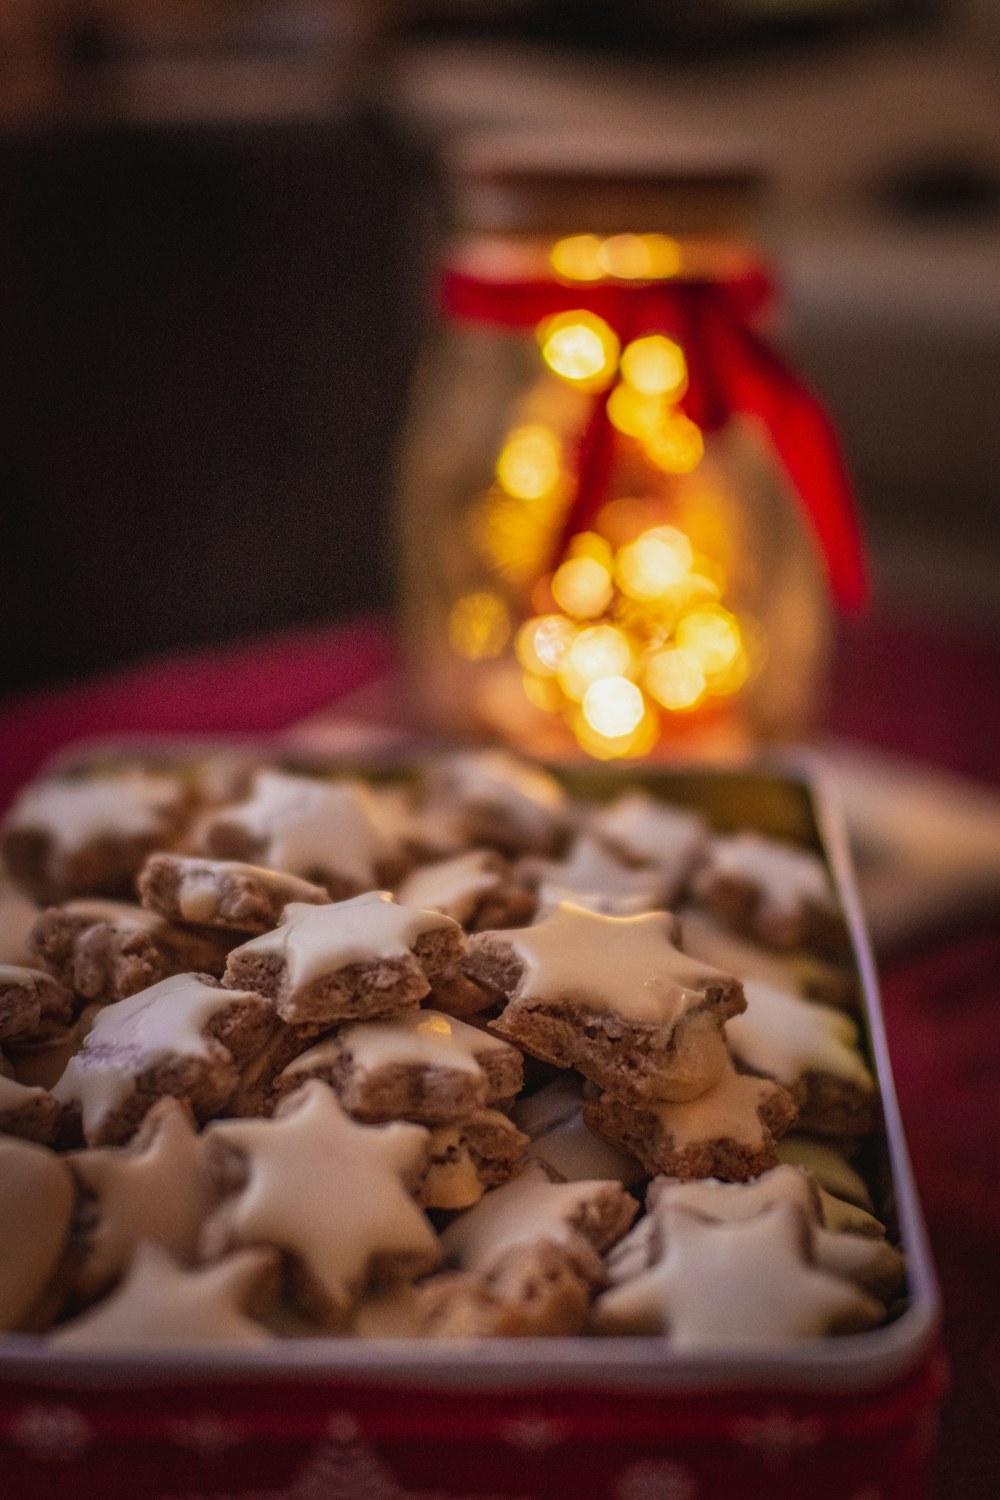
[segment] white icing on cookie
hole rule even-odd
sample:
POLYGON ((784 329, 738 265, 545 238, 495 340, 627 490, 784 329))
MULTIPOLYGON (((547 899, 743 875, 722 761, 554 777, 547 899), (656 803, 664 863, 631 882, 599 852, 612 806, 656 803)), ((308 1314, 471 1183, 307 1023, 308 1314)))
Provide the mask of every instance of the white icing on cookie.
POLYGON ((349 1052, 355 1064, 366 1072, 394 1063, 421 1065, 430 1068, 444 1068, 476 1075, 482 1072, 477 1059, 487 1053, 509 1053, 514 1051, 508 1043, 462 1021, 432 1009, 424 1009, 403 1014, 388 1021, 352 1024, 339 1031, 336 1038, 343 1051, 349 1052))
POLYGON ((517 1178, 485 1195, 476 1206, 451 1223, 442 1234, 442 1244, 447 1260, 463 1269, 488 1273, 515 1246, 545 1242, 569 1246, 584 1232, 584 1222, 588 1206, 608 1187, 605 1181, 588 1180, 570 1183, 553 1183, 540 1163, 529 1163, 517 1178))
POLYGON ((625 1151, 595 1134, 577 1113, 537 1137, 527 1149, 528 1158, 539 1160, 561 1179, 568 1182, 587 1180, 607 1180, 620 1181, 627 1187, 633 1187, 646 1177, 645 1169, 625 1151))
POLYGON ((163 814, 176 807, 180 796, 179 784, 173 779, 133 770, 118 776, 76 781, 40 781, 27 787, 18 798, 8 815, 5 826, 7 830, 41 828, 53 831, 60 847, 68 851, 77 851, 92 841, 106 837, 138 837, 157 833, 163 814))
POLYGON ((372 792, 363 782, 351 780, 330 782, 273 771, 262 771, 256 775, 252 797, 223 814, 224 818, 245 828, 251 835, 267 842, 262 858, 269 865, 298 874, 327 869, 362 887, 376 884, 376 864, 391 852, 372 809, 372 792))
POLYGON ((717 1221, 731 1222, 750 1218, 777 1203, 796 1205, 814 1224, 819 1222, 818 1192, 805 1172, 789 1166, 778 1166, 747 1182, 731 1183, 715 1178, 692 1180, 658 1177, 651 1183, 647 1200, 650 1210, 657 1215, 668 1209, 680 1207, 717 1221))
POLYGON ((84 919, 94 925, 106 925, 120 932, 155 932, 162 928, 164 920, 159 914, 132 903, 92 898, 81 898, 64 903, 59 909, 69 917, 84 919))
POLYGON ((544 842, 564 823, 568 805, 565 791, 550 774, 499 749, 457 753, 438 762, 431 777, 432 793, 471 811, 495 815, 505 820, 513 833, 523 835, 531 841, 544 842))
POLYGON ((681 925, 680 946, 694 957, 737 975, 742 980, 757 979, 794 993, 800 992, 799 965, 734 934, 705 913, 686 907, 678 913, 681 925))
POLYGON ((534 860, 526 863, 547 887, 555 886, 569 892, 568 900, 572 901, 574 892, 632 904, 632 910, 647 911, 664 907, 665 885, 659 871, 649 866, 637 867, 625 864, 611 853, 595 838, 584 834, 575 841, 568 856, 562 861, 534 860))
POLYGON ((669 901, 681 886, 708 838, 708 826, 704 818, 695 813, 667 805, 643 791, 625 792, 592 816, 588 824, 591 831, 614 851, 635 863, 653 865, 660 871, 664 886, 664 899, 669 901))
POLYGON ((204 1133, 246 1154, 249 1177, 244 1188, 222 1206, 233 1243, 271 1245, 299 1257, 335 1309, 346 1309, 363 1286, 373 1260, 400 1257, 426 1270, 439 1258, 438 1239, 405 1185, 419 1177, 427 1157, 428 1130, 418 1125, 398 1122, 382 1126, 359 1126, 344 1113, 332 1091, 316 1080, 299 1089, 288 1112, 272 1120, 213 1122, 204 1133))
POLYGON ((664 1251, 657 1263, 636 1277, 610 1289, 598 1301, 596 1312, 599 1327, 669 1333, 671 1346, 680 1350, 768 1347, 823 1334, 840 1327, 862 1328, 876 1325, 882 1318, 882 1307, 847 1282, 817 1269, 809 1260, 808 1222, 800 1208, 781 1202, 746 1220, 718 1223, 677 1207, 664 1212, 664 1251))
POLYGON ((63 1161, 46 1147, 0 1136, 0 1329, 18 1328, 43 1293, 62 1255, 72 1211, 74 1193, 72 1179, 63 1161))
POLYGON ((744 986, 748 1010, 727 1022, 726 1034, 733 1055, 748 1067, 792 1087, 807 1073, 829 1074, 869 1093, 874 1092, 875 1082, 860 1053, 858 1025, 843 1011, 798 997, 759 980, 747 980, 744 986))
POLYGON ((71 1153, 65 1159, 78 1180, 98 1201, 99 1211, 96 1225, 87 1237, 87 1273, 96 1283, 112 1280, 127 1266, 138 1243, 143 1239, 155 1241, 183 1261, 193 1260, 199 1229, 216 1196, 204 1161, 203 1144, 184 1105, 174 1098, 158 1102, 143 1123, 144 1142, 138 1147, 96 1149, 71 1153))
POLYGON ((37 1100, 48 1096, 48 1091, 40 1087, 26 1085, 0 1073, 0 1114, 8 1112, 17 1112, 37 1100))
POLYGON ((71 1057, 64 1073, 52 1091, 62 1104, 80 1104, 84 1134, 90 1140, 107 1118, 131 1096, 138 1075, 176 1057, 209 1059, 212 1054, 204 1032, 211 1018, 247 997, 246 993, 215 987, 190 974, 180 974, 164 980, 128 998, 104 1007, 97 1013, 81 1050, 71 1057))
POLYGON ((245 1251, 213 1265, 190 1270, 180 1267, 163 1247, 145 1241, 138 1247, 129 1274, 118 1289, 89 1312, 58 1329, 50 1339, 55 1347, 76 1350, 228 1343, 258 1343, 270 1338, 268 1331, 241 1309, 273 1269, 273 1257, 262 1251, 245 1251))
POLYGON ((418 938, 427 932, 448 928, 459 930, 456 922, 442 914, 418 910, 396 903, 387 891, 372 891, 345 901, 319 906, 298 902, 290 903, 285 909, 281 926, 249 941, 233 951, 233 955, 278 954, 286 961, 289 982, 297 988, 356 964, 376 962, 409 954, 418 938))
POLYGON ((583 1096, 584 1080, 579 1074, 566 1070, 533 1094, 519 1097, 510 1111, 511 1118, 518 1127, 533 1140, 578 1115, 583 1096))
POLYGON ((824 910, 836 910, 832 887, 822 860, 813 852, 750 832, 712 839, 707 867, 710 877, 721 877, 761 889, 761 913, 778 918, 794 917, 805 903, 824 910))
POLYGON ((461 923, 469 920, 484 897, 502 885, 504 876, 498 866, 496 856, 485 850, 473 850, 455 857, 423 866, 414 871, 400 886, 397 893, 399 901, 405 905, 440 912, 461 923))
POLYGON ((793 1133, 782 1138, 777 1147, 777 1154, 781 1162, 807 1169, 821 1188, 868 1211, 873 1207, 870 1193, 864 1180, 839 1151, 826 1141, 793 1133))
POLYGON ((509 944, 525 967, 518 989, 519 998, 543 1004, 569 1000, 586 1008, 612 1013, 633 1022, 669 1027, 703 1005, 709 984, 733 985, 731 977, 681 952, 672 942, 673 918, 667 913, 657 912, 624 918, 602 916, 565 902, 532 926, 488 935, 509 944))
POLYGON ((775 1085, 768 1080, 737 1074, 728 1058, 718 1081, 696 1098, 681 1102, 659 1100, 643 1105, 644 1111, 656 1116, 670 1136, 675 1151, 707 1142, 730 1140, 754 1152, 770 1150, 771 1133, 760 1117, 760 1110, 775 1093, 775 1085))

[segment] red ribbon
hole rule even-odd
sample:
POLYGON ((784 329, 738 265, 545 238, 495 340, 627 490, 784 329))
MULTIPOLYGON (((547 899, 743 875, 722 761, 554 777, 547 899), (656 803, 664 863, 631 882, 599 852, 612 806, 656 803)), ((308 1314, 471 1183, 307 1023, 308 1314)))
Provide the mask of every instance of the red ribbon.
MULTIPOLYGON (((673 337, 686 352, 689 385, 682 404, 687 414, 705 431, 718 430, 737 412, 760 420, 812 525, 837 603, 843 610, 861 609, 867 598, 867 569, 850 487, 832 425, 819 403, 752 325, 771 297, 771 286, 764 270, 756 267, 729 279, 679 279, 648 283, 604 282, 589 286, 565 285, 551 280, 499 281, 448 270, 440 288, 444 310, 452 318, 510 328, 530 328, 551 315, 583 308, 605 320, 623 344, 656 331, 673 337)), ((602 393, 581 436, 577 463, 578 487, 559 547, 592 523, 606 495, 615 440, 602 393)))

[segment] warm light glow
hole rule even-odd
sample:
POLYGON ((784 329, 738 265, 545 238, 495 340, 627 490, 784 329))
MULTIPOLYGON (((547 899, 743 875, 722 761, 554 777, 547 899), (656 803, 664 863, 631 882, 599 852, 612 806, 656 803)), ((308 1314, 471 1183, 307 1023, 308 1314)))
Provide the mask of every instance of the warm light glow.
POLYGON ((665 526, 649 530, 619 551, 616 562, 616 575, 619 586, 628 597, 641 601, 657 599, 684 578, 691 566, 693 553, 689 540, 677 528, 665 526))
POLYGON ((571 621, 561 615, 548 615, 531 619, 522 626, 517 635, 515 649, 521 664, 531 673, 543 676, 553 676, 560 668, 576 634, 576 630, 571 621))
POLYGON ((581 234, 564 238, 557 242, 550 253, 550 262, 557 275, 565 280, 588 282, 599 280, 606 274, 599 258, 603 243, 597 235, 581 234))
POLYGON ((550 531, 520 502, 497 490, 489 498, 477 526, 477 534, 488 557, 504 577, 519 581, 534 575, 544 556, 550 531))
POLYGON ((569 558, 559 566, 552 580, 552 592, 558 606, 568 614, 580 618, 593 618, 603 613, 612 598, 613 584, 609 568, 595 558, 584 555, 569 558))
POLYGON ((591 757, 601 760, 645 756, 653 750, 659 736, 660 727, 659 714, 648 705, 638 725, 629 733, 617 736, 606 736, 593 729, 580 708, 570 718, 570 726, 581 748, 591 757))
POLYGON ((607 411, 610 422, 623 434, 639 439, 653 439, 663 424, 664 408, 660 397, 643 394, 628 384, 620 383, 611 392, 607 401, 607 411))
POLYGON ((621 358, 621 372, 628 384, 643 394, 675 400, 682 395, 687 383, 687 367, 683 351, 677 343, 663 335, 655 334, 634 340, 623 350, 621 358))
POLYGON ((523 677, 523 686, 526 697, 536 707, 547 713, 556 713, 562 708, 564 699, 558 684, 553 678, 539 676, 527 671, 523 677))
POLYGON ((497 595, 485 591, 464 596, 456 601, 449 614, 448 627, 450 643, 457 654, 472 661, 496 657, 504 648, 510 636, 510 621, 506 603, 497 595))
POLYGON ((657 466, 669 473, 687 473, 695 469, 703 456, 704 444, 702 434, 697 425, 681 412, 673 412, 652 437, 645 440, 646 453, 657 466))
POLYGON ((612 676, 592 683, 582 700, 582 713, 587 724, 598 734, 607 738, 616 738, 632 734, 642 720, 645 710, 645 701, 639 687, 624 676, 612 676))
POLYGON ((559 479, 561 450, 558 438, 550 429, 540 425, 531 425, 516 429, 510 434, 497 462, 496 470, 499 481, 510 495, 525 501, 541 499, 552 491, 559 479))
POLYGON ((624 675, 631 662, 631 652, 628 641, 621 631, 610 625, 598 625, 581 631, 570 650, 569 657, 575 669, 593 681, 606 676, 624 675))
POLYGON ((652 696, 669 711, 682 711, 694 708, 705 693, 706 684, 703 670, 698 658, 686 651, 675 648, 668 648, 657 652, 648 660, 644 675, 645 686, 652 696))
POLYGON ((742 643, 738 622, 732 614, 718 605, 687 613, 676 625, 676 639, 679 647, 696 658, 707 676, 723 673, 729 669, 740 652, 742 643))
POLYGON ((578 385, 594 388, 606 384, 617 368, 619 345, 615 334, 604 320, 585 310, 576 310, 547 319, 539 326, 538 333, 544 361, 554 373, 578 385))

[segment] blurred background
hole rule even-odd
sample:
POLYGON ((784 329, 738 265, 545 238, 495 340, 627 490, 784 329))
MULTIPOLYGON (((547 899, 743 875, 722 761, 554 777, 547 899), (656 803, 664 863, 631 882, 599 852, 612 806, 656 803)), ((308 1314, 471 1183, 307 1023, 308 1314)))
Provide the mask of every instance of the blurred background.
POLYGON ((773 182, 762 233, 779 270, 795 357, 838 422, 873 554, 880 611, 979 635, 1000 635, 1000 534, 995 523, 1000 446, 1000 5, 986 0, 393 0, 0 0, 0 487, 8 520, 0 567, 6 631, 2 689, 14 692, 172 649, 384 608, 394 586, 388 539, 393 456, 411 367, 427 324, 429 274, 443 227, 440 154, 464 134, 483 129, 612 130, 638 140, 737 143, 766 167, 773 182))

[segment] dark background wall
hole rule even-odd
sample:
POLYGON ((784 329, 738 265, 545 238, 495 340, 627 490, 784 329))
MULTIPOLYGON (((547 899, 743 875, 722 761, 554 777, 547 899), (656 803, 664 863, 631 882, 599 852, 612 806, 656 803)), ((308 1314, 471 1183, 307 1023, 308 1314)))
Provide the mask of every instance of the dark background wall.
POLYGON ((420 318, 428 186, 422 157, 383 114, 366 109, 346 119, 219 128, 111 127, 11 136, 0 142, 0 488, 7 520, 0 558, 3 620, 2 689, 17 689, 157 651, 383 604, 392 583, 384 545, 390 462, 420 318))

